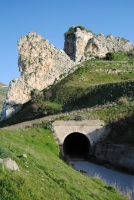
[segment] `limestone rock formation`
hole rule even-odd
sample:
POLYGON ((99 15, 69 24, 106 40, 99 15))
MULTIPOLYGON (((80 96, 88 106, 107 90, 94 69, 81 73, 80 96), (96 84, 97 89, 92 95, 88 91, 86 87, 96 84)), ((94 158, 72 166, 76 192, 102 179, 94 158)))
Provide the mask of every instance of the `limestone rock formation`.
POLYGON ((20 78, 13 79, 10 83, 8 90, 6 99, 3 105, 1 116, 1 120, 8 118, 12 115, 20 110, 23 104, 31 99, 31 92, 34 88, 40 91, 49 86, 57 82, 72 72, 77 68, 76 63, 89 59, 96 56, 100 57, 104 57, 108 51, 128 51, 134 49, 134 46, 128 41, 122 38, 117 38, 111 35, 106 36, 102 34, 96 35, 81 26, 76 26, 69 29, 65 34, 64 51, 58 49, 41 36, 35 32, 31 32, 25 36, 20 38, 18 44, 19 55, 18 62, 19 70, 21 74, 20 78))
POLYGON ((67 54, 73 61, 78 62, 82 61, 96 57, 96 56, 101 58, 105 56, 107 52, 115 52, 124 51, 126 52, 134 49, 134 46, 127 40, 123 38, 119 37, 114 37, 114 36, 110 34, 107 36, 106 36, 103 34, 99 34, 97 35, 81 26, 73 26, 75 27, 71 27, 65 34, 65 37, 64 50, 67 54))
POLYGON ((75 63, 71 60, 70 59, 68 55, 62 50, 57 49, 56 47, 51 44, 49 44, 49 41, 45 39, 41 36, 39 34, 38 36, 36 32, 30 32, 29 34, 23 37, 21 37, 18 43, 19 56, 18 61, 19 69, 21 74, 20 78, 13 79, 10 83, 8 90, 7 97, 4 103, 2 112, 1 116, 1 120, 5 119, 9 117, 13 114, 19 111, 24 103, 30 100, 31 96, 31 90, 36 89, 40 91, 48 86, 61 79, 61 74, 64 74, 65 77, 73 67, 75 63))

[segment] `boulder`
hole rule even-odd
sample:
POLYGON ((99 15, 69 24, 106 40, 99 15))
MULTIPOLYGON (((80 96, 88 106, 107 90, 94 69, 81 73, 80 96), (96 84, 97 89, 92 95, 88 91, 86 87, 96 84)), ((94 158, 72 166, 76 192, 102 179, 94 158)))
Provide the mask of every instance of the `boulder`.
POLYGON ((2 162, 2 165, 8 169, 12 170, 16 170, 14 171, 19 170, 19 168, 15 161, 10 158, 4 158, 3 160, 2 158, 0 162, 2 162))

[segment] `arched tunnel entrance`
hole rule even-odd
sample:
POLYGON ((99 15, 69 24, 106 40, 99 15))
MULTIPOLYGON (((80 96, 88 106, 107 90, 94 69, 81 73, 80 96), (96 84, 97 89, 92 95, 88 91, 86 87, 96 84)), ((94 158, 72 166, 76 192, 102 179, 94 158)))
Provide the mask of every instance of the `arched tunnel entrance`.
POLYGON ((83 134, 78 132, 76 132, 69 134, 65 139, 63 145, 63 151, 65 156, 70 158, 74 158, 87 159, 89 155, 90 151, 90 143, 88 138, 83 134))

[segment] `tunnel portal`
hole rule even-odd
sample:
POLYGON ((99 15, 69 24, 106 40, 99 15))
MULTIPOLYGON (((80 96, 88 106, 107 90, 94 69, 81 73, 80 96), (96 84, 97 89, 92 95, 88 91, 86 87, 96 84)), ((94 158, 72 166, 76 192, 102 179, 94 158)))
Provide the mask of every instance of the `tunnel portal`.
POLYGON ((63 151, 65 156, 71 158, 78 158, 87 159, 89 155, 90 151, 90 144, 89 139, 83 134, 78 132, 74 132, 70 134, 65 138, 63 145, 63 151))

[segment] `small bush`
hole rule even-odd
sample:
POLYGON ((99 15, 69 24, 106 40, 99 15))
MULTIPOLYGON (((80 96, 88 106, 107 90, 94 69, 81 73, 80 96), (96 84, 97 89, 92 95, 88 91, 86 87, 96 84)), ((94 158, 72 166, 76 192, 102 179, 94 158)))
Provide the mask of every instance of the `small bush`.
POLYGON ((31 100, 33 104, 33 108, 36 110, 37 110, 43 106, 44 101, 44 97, 42 93, 40 93, 40 91, 35 89, 31 91, 31 96, 32 100, 31 100))
POLYGON ((52 126, 52 122, 50 121, 42 121, 41 127, 45 129, 51 130, 52 126))
POLYGON ((65 116, 63 115, 59 117, 59 120, 66 120, 64 121, 68 120, 68 116, 65 116))
POLYGON ((1 159, 5 158, 9 158, 10 157, 11 159, 12 156, 10 152, 6 149, 2 147, 0 147, 0 157, 1 159))
POLYGON ((75 33, 77 29, 78 28, 82 30, 84 30, 88 32, 92 32, 91 33, 93 32, 91 30, 87 30, 84 26, 78 25, 76 26, 74 26, 70 27, 68 31, 64 33, 64 36, 70 35, 75 33))
POLYGON ((114 60, 114 53, 112 52, 108 52, 106 55, 106 60, 114 60))

